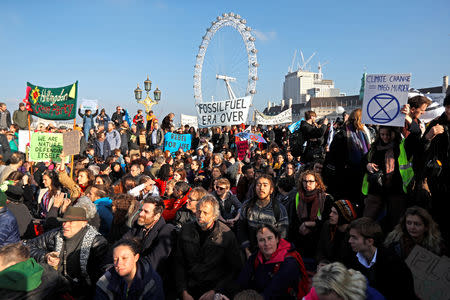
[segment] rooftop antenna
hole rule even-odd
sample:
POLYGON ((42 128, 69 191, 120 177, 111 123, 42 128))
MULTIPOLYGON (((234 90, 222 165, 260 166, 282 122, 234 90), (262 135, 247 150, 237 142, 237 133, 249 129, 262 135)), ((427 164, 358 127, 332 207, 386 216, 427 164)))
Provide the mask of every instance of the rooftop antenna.
POLYGON ((291 72, 293 72, 293 69, 296 56, 297 52, 297 49, 295 49, 295 50, 291 64, 289 68, 288 69, 289 74, 291 72))

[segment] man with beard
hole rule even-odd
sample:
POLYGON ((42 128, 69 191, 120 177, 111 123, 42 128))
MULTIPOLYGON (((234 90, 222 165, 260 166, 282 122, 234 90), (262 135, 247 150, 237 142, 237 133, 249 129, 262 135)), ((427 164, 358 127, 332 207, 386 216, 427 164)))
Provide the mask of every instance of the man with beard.
POLYGON ((235 280, 242 266, 242 263, 236 238, 233 232, 224 224, 218 220, 220 213, 220 209, 219 204, 213 195, 206 195, 197 204, 196 223, 188 223, 184 224, 179 234, 176 254, 175 258, 176 262, 175 267, 175 281, 177 291, 183 300, 199 299, 206 300, 210 300, 214 299, 215 295, 222 293, 231 298, 236 290, 236 284, 235 280))
POLYGON ((143 204, 137 220, 129 232, 124 235, 124 238, 137 238, 142 240, 142 244, 141 259, 147 260, 163 279, 167 269, 167 261, 175 242, 174 231, 174 226, 166 223, 162 215, 164 208, 164 202, 158 197, 148 196, 143 200, 143 204))

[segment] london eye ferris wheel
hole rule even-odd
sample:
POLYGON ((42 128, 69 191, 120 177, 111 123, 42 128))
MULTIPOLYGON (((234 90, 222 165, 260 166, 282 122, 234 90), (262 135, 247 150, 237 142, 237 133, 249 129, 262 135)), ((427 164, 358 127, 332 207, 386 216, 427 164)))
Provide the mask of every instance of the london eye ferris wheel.
POLYGON ((237 14, 230 12, 217 17, 217 18, 206 31, 199 48, 194 69, 194 98, 196 103, 200 103, 205 101, 218 100, 233 99, 245 96, 253 96, 256 92, 257 70, 259 65, 257 61, 257 50, 255 46, 255 38, 252 34, 252 29, 247 25, 247 21, 237 14))

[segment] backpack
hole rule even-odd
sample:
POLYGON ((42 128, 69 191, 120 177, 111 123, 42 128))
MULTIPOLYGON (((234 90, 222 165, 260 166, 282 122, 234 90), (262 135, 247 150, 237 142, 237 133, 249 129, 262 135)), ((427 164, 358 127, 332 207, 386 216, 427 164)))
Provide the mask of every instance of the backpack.
MULTIPOLYGON (((296 290, 292 288, 288 288, 288 294, 296 297, 296 299, 301 299, 309 293, 311 286, 311 280, 308 275, 301 256, 295 249, 286 253, 285 257, 292 257, 295 259, 300 270, 300 274, 301 278, 298 282, 298 285, 296 290)), ((273 277, 279 270, 282 262, 278 262, 274 267, 272 273, 273 277)), ((255 272, 260 263, 256 254, 254 264, 254 270, 255 272)))
POLYGON ((290 135, 289 139, 289 143, 292 155, 295 157, 301 156, 302 155, 304 151, 304 147, 303 146, 305 142, 303 135, 300 129, 300 128, 290 135))

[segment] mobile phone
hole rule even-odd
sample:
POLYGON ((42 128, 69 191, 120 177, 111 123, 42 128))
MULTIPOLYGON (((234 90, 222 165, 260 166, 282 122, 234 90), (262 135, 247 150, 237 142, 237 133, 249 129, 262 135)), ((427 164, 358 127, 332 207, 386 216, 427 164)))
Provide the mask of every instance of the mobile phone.
POLYGON ((67 193, 63 193, 64 198, 67 198, 67 193))

